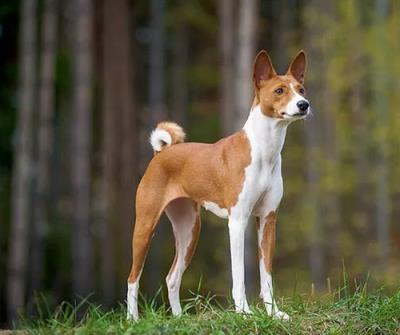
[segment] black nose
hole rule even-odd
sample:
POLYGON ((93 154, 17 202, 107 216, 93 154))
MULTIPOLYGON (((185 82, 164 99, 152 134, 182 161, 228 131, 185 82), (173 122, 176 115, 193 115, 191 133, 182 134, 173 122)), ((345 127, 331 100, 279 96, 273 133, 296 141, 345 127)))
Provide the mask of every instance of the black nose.
POLYGON ((297 102, 297 107, 298 107, 300 111, 305 112, 309 107, 309 103, 305 100, 301 100, 297 102))

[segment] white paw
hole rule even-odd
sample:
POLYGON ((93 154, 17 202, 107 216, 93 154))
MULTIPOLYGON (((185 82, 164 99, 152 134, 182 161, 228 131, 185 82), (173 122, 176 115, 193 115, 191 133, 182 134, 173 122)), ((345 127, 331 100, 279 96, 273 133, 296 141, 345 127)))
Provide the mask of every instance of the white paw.
POLYGON ((248 314, 252 314, 252 313, 249 307, 247 302, 238 306, 237 304, 235 310, 237 313, 248 314))
POLYGON ((254 313, 248 308, 245 309, 237 310, 237 312, 245 315, 250 315, 254 313))
POLYGON ((277 310, 276 312, 275 310, 272 316, 274 319, 278 319, 286 321, 289 321, 290 319, 289 315, 287 313, 277 310))
POLYGON ((130 321, 138 321, 138 314, 135 314, 128 311, 127 316, 127 320, 130 321))
POLYGON ((240 303, 239 305, 236 305, 236 312, 244 314, 251 314, 250 307, 249 309, 249 305, 246 300, 244 303, 240 303))
POLYGON ((252 312, 247 304, 246 304, 243 310, 242 309, 242 313, 247 314, 252 314, 252 312))
POLYGON ((266 302, 265 303, 266 310, 268 315, 275 319, 284 320, 286 321, 291 319, 290 318, 289 315, 284 312, 280 311, 277 306, 275 302, 272 303, 266 302))
POLYGON ((182 310, 180 306, 178 307, 174 307, 170 308, 172 309, 172 315, 175 316, 181 316, 182 314, 182 310))

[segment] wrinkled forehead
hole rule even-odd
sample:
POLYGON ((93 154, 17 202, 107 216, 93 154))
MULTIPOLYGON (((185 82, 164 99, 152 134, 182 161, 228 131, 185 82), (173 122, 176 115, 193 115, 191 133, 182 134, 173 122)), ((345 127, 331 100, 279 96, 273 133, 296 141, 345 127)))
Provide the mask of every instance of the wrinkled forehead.
POLYGON ((288 74, 289 75, 279 75, 275 76, 269 80, 268 81, 267 83, 269 87, 273 86, 273 87, 281 85, 285 85, 289 87, 291 83, 293 86, 300 85, 300 84, 293 76, 288 74))

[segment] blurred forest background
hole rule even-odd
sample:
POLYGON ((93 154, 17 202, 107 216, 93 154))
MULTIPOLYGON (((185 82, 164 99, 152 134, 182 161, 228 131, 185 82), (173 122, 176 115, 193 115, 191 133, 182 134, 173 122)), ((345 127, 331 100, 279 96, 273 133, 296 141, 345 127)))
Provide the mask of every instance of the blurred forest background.
MULTIPOLYGON (((283 73, 298 49, 305 49, 309 58, 306 86, 315 116, 290 126, 283 154, 284 198, 280 208, 274 274, 277 293, 310 292, 311 283, 320 292, 327 290, 327 277, 335 287, 341 278, 344 264, 350 277, 362 280, 369 276, 371 285, 393 288, 398 285, 400 248, 400 161, 400 1, 394 0, 136 0, 4 0, 0 4, 0 322, 14 318, 19 308, 34 313, 35 292, 42 292, 51 306, 91 294, 90 299, 111 308, 124 299, 131 258, 131 239, 135 188, 152 155, 148 139, 150 131, 158 121, 170 118, 186 127, 189 141, 211 142, 241 128, 248 113, 252 96, 251 67, 256 51, 267 48, 278 72, 283 73)), ((196 290, 201 277, 201 291, 229 297, 231 285, 227 223, 204 211, 201 238, 192 264, 183 279, 182 296, 189 297, 188 289, 196 290)), ((151 297, 164 281, 174 254, 171 226, 164 218, 158 228, 141 281, 142 291, 151 297)), ((254 225, 249 225, 246 278, 249 295, 255 299, 258 291, 258 280, 254 225)))

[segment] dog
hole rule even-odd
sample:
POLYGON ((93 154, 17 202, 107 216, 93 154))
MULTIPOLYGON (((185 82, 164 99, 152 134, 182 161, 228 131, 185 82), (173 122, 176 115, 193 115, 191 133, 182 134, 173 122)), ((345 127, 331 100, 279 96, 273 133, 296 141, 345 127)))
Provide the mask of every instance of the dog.
POLYGON ((310 104, 305 96, 304 79, 306 68, 306 54, 302 49, 292 61, 286 75, 278 75, 275 71, 268 53, 264 49, 256 55, 253 67, 254 101, 243 129, 213 144, 199 143, 184 143, 185 133, 179 125, 171 122, 161 122, 151 134, 150 141, 155 154, 138 186, 136 198, 136 220, 134 228, 132 244, 133 259, 128 281, 127 306, 128 319, 138 319, 138 298, 139 280, 152 237, 161 214, 165 212, 172 224, 175 241, 176 252, 174 260, 166 279, 169 300, 173 315, 182 314, 179 295, 182 275, 190 263, 196 247, 200 231, 200 208, 203 207, 220 217, 228 219, 231 256, 232 280, 232 295, 237 312, 250 313, 245 293, 244 270, 244 248, 245 232, 250 216, 255 216, 257 225, 260 280, 261 284, 260 294, 269 315, 282 319, 289 319, 289 315, 279 310, 274 300, 271 274, 275 240, 277 210, 283 195, 283 183, 281 171, 281 151, 283 147, 288 125, 294 121, 305 118, 310 112, 310 104))

